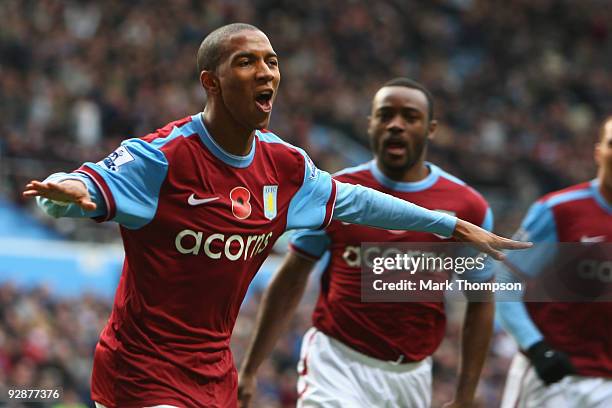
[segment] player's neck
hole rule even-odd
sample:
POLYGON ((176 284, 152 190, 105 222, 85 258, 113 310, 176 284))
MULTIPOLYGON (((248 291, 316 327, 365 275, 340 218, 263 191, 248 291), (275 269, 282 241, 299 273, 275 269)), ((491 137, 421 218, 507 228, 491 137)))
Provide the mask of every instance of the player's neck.
POLYGON ((202 115, 203 121, 209 134, 220 147, 228 153, 239 156, 248 156, 252 147, 253 139, 255 132, 253 129, 248 129, 236 122, 226 110, 213 108, 211 104, 207 104, 202 115))
POLYGON ((606 174, 602 171, 598 176, 599 186, 599 191, 603 197, 608 203, 612 204, 612 174, 606 174))
POLYGON ((390 179, 395 181, 402 182, 417 182, 422 180, 426 178, 430 173, 430 169, 425 165, 424 161, 419 161, 413 166, 406 170, 395 171, 392 169, 386 168, 382 166, 377 162, 377 165, 384 175, 390 179))

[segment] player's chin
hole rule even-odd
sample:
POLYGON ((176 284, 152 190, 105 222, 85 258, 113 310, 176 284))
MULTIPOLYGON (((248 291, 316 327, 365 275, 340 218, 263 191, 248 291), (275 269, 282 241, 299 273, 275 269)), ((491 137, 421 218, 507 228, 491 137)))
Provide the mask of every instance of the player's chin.
POLYGON ((398 169, 399 168, 403 168, 407 166, 409 159, 406 155, 397 155, 386 153, 384 153, 381 158, 384 165, 390 168, 398 169))
POLYGON ((382 163, 384 167, 394 172, 402 172, 406 171, 412 167, 414 163, 410 162, 409 158, 404 158, 400 159, 396 158, 394 159, 382 159, 382 163))
POLYGON ((263 118, 261 115, 257 115, 260 117, 254 118, 253 123, 253 127, 258 130, 265 129, 269 127, 270 118, 270 114, 266 114, 263 118))

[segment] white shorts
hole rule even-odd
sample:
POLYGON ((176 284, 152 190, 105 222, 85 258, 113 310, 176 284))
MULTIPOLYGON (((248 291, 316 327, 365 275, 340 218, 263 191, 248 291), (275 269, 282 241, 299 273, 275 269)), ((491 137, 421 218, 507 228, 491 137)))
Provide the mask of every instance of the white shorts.
POLYGON ((424 408, 430 406, 432 391, 432 364, 430 356, 421 362, 401 364, 376 359, 358 352, 338 341, 311 327, 304 337, 298 367, 299 375, 297 389, 299 397, 297 408, 348 408, 373 407, 390 408, 394 407, 409 408, 424 408))
MULTIPOLYGON (((168 405, 155 405, 157 406, 149 407, 142 407, 145 408, 179 408, 174 406, 168 405)), ((95 407, 98 408, 108 408, 103 405, 97 402, 95 402, 95 407)))
POLYGON ((547 386, 541 381, 528 359, 522 353, 517 353, 512 362, 508 375, 500 408, 612 408, 612 379, 597 377, 567 376, 557 383, 547 386))

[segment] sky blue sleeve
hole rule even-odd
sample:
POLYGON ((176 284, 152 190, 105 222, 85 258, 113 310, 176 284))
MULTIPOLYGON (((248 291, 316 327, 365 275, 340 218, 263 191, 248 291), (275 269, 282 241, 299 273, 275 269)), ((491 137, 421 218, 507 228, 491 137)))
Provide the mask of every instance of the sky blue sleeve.
POLYGON ((395 230, 410 230, 434 233, 445 236, 451 236, 454 231, 457 220, 456 217, 443 213, 426 209, 406 201, 366 187, 336 181, 337 195, 333 214, 333 218, 349 223, 360 224, 379 228, 395 230))
MULTIPOLYGON (((531 319, 523 302, 515 301, 498 301, 496 307, 496 317, 504 329, 512 335, 522 350, 526 350, 535 343, 543 339, 543 335, 531 319)), ((498 282, 503 282, 503 279, 497 279, 498 282)))
MULTIPOLYGON (((492 258, 487 256, 484 265, 484 269, 473 269, 466 272, 463 277, 467 280, 471 282, 486 282, 490 281, 493 277, 495 272, 493 268, 495 262, 492 258)), ((480 226, 487 231, 492 232, 494 227, 494 219, 492 211, 489 206, 486 211, 484 219, 480 226)), ((469 255, 473 256, 477 255, 476 251, 470 251, 469 255)))
POLYGON ((486 211, 485 217, 481 225, 482 228, 490 232, 492 232, 494 227, 494 217, 492 211, 490 207, 488 207, 486 211))
MULTIPOLYGON (((505 330, 512 335, 523 350, 527 350, 530 346, 543 339, 543 336, 531 319, 523 302, 515 301, 499 301, 497 305, 497 317, 505 330)), ((538 251, 537 243, 548 242, 557 242, 556 224, 551 209, 543 202, 536 202, 529 210, 514 238, 518 240, 533 241, 536 245, 528 251, 538 251)), ((536 276, 550 257, 550 246, 540 246, 542 252, 529 257, 521 256, 520 251, 509 252, 505 262, 509 262, 514 267, 519 268, 521 273, 530 276, 536 276)), ((500 262, 496 264, 496 281, 501 282, 519 282, 519 278, 500 262)))
POLYGON ((336 196, 336 184, 329 173, 319 170, 308 156, 303 150, 298 149, 304 158, 304 177, 302 186, 293 197, 290 202, 288 212, 286 229, 310 229, 325 228, 331 220, 336 196))
POLYGON ((528 276, 535 276, 539 274, 545 265, 549 263, 554 256, 551 245, 537 245, 540 243, 553 243, 558 242, 555 219, 552 211, 545 202, 536 202, 529 209, 518 231, 515 233, 513 238, 520 241, 531 241, 535 243, 534 247, 527 250, 513 251, 506 252, 506 262, 512 265, 524 274, 528 276))
POLYGON ((325 230, 299 230, 291 237, 290 246, 291 250, 305 257, 315 260, 319 260, 328 249, 331 241, 325 230))
POLYGON ((105 203, 100 192, 91 179, 86 175, 74 173, 54 173, 45 179, 44 182, 53 182, 58 183, 67 180, 78 180, 84 183, 87 187, 92 202, 96 204, 97 208, 93 211, 86 211, 76 204, 58 202, 40 196, 36 197, 37 205, 47 214, 56 218, 64 217, 79 218, 97 218, 106 215, 106 208, 105 203))
MULTIPOLYGON (((130 229, 137 229, 142 227, 152 220, 156 212, 160 188, 166 176, 168 163, 163 153, 151 144, 141 139, 130 139, 123 142, 120 147, 103 160, 97 163, 87 162, 69 176, 81 177, 88 182, 90 193, 95 190, 95 201, 104 212, 94 214, 99 222, 113 220, 130 229)), ((74 209, 70 209, 61 216, 89 216, 93 214, 78 214, 74 209)), ((48 203, 42 203, 43 210, 48 203)))

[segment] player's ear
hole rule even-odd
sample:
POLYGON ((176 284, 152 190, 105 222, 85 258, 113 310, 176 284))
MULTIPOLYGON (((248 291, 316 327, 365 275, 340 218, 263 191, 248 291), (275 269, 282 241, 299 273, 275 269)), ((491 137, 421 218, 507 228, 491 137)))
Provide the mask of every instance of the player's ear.
POLYGON ((372 115, 368 115, 367 117, 366 115, 366 129, 368 130, 368 134, 372 133, 372 129, 374 126, 374 124, 372 122, 372 115))
POLYGON ((216 74, 211 71, 203 70, 200 74, 200 81, 207 94, 216 94, 220 93, 220 86, 218 78, 216 74))
POLYGON ((374 128, 372 121, 372 115, 369 115, 366 117, 367 121, 367 132, 370 137, 373 133, 373 126, 374 128))
POLYGON ((602 152, 601 151, 601 143, 597 143, 595 144, 594 153, 594 158, 597 165, 600 167, 602 158, 601 157, 602 152))
POLYGON ((438 123, 437 120, 432 120, 429 122, 428 131, 428 139, 432 140, 434 137, 437 127, 438 123))

